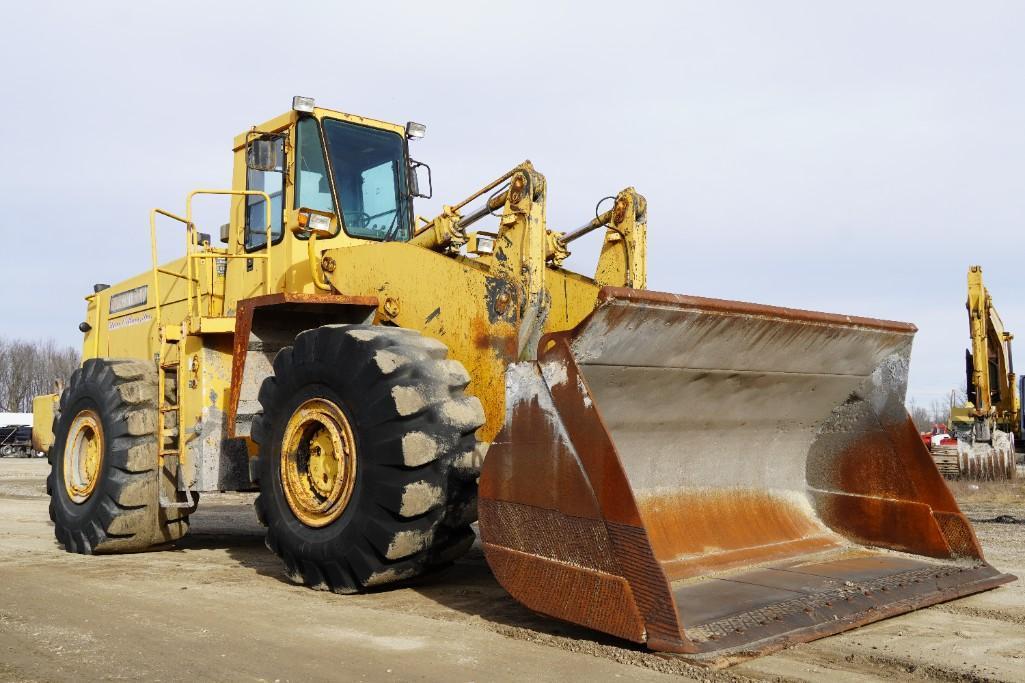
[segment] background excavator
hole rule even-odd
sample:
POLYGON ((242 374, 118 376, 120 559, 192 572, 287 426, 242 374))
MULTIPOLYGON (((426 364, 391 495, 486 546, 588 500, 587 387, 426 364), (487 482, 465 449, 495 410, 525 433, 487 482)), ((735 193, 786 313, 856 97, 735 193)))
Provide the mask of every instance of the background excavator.
POLYGON ((1022 444, 1022 417, 1020 388, 1013 366, 1012 345, 1013 335, 1006 330, 983 280, 981 266, 971 266, 968 272, 968 295, 966 305, 968 315, 971 346, 965 353, 967 397, 966 404, 959 406, 951 405, 948 427, 957 440, 956 445, 937 445, 932 448, 933 458, 946 476, 974 479, 1013 479, 1017 477, 1016 447, 1022 444))
POLYGON ((118 284, 95 286, 82 324, 84 361, 58 400, 38 400, 34 419, 41 435, 53 426, 48 485, 56 537, 69 552, 135 552, 182 538, 204 491, 260 490, 255 510, 289 579, 316 588, 348 593, 406 581, 449 564, 476 541, 471 524, 479 519, 479 542, 498 582, 527 608, 654 648, 712 662, 732 661, 999 585, 1013 579, 987 564, 973 530, 941 478, 904 408, 913 324, 646 291, 647 203, 632 187, 619 191, 610 209, 569 232, 548 227, 546 178, 526 161, 429 220, 413 216, 413 198, 430 195, 430 171, 409 157, 409 144, 425 131, 420 124, 399 125, 318 107, 309 98, 295 98, 292 110, 235 137, 233 189, 192 191, 181 215, 157 208, 151 213, 151 268, 118 284), (194 199, 211 194, 231 197, 230 218, 216 247, 193 219, 194 199), (573 242, 593 232, 603 241, 594 274, 588 277, 563 267, 573 242), (156 219, 180 222, 185 234, 185 257, 158 263, 156 219))

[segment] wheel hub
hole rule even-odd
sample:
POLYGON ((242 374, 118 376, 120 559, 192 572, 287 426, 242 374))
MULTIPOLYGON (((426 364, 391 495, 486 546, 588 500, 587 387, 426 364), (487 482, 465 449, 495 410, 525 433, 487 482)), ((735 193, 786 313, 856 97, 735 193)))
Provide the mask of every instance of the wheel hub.
POLYGON ((288 421, 283 435, 280 457, 281 482, 286 501, 294 514, 304 524, 311 527, 323 527, 337 519, 345 510, 354 489, 357 462, 355 444, 352 429, 346 416, 336 404, 325 399, 311 399, 299 406, 288 421))
POLYGON ((66 492, 73 503, 80 504, 86 502, 93 493, 101 475, 104 447, 102 424, 96 411, 87 409, 78 413, 71 423, 63 454, 63 475, 66 492))

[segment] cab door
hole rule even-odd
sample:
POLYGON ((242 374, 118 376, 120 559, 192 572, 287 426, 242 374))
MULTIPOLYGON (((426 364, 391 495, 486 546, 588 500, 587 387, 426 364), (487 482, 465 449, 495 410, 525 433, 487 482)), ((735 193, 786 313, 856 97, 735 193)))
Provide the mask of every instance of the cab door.
POLYGON ((288 128, 280 132, 248 135, 245 149, 239 151, 243 158, 236 161, 236 186, 251 191, 261 191, 270 196, 270 262, 264 258, 268 253, 266 199, 260 195, 249 195, 235 201, 233 214, 236 219, 233 226, 241 224, 234 232, 236 236, 235 252, 246 257, 231 259, 230 265, 228 302, 229 310, 233 310, 238 300, 264 294, 267 290, 265 283, 270 278, 272 292, 281 290, 276 284, 282 273, 285 257, 283 253, 286 197, 288 158, 288 128), (239 174, 244 174, 244 184, 240 182, 239 174), (240 170, 238 161, 243 161, 240 170))

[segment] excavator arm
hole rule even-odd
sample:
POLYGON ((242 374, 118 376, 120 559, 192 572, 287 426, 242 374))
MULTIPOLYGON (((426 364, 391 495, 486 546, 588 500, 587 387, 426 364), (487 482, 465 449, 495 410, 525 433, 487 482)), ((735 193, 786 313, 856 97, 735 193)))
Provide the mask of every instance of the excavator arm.
POLYGON ((1021 408, 1013 366, 1011 343, 1013 335, 1005 329, 988 291, 984 285, 981 266, 971 266, 968 275, 968 296, 967 303, 971 340, 967 378, 969 399, 974 405, 972 412, 977 421, 985 421, 989 427, 995 427, 1014 432, 1019 430, 1021 408))

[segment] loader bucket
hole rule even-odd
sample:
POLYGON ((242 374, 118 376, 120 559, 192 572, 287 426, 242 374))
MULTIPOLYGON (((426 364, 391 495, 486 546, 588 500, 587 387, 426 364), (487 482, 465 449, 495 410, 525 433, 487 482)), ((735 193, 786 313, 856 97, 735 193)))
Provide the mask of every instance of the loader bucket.
POLYGON ((972 529, 944 483, 903 405, 914 325, 627 289, 605 288, 593 313, 574 329, 542 337, 536 359, 508 367, 506 423, 485 458, 480 484, 479 524, 483 551, 500 584, 529 609, 716 666, 1013 581, 986 563, 972 529))

